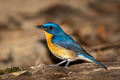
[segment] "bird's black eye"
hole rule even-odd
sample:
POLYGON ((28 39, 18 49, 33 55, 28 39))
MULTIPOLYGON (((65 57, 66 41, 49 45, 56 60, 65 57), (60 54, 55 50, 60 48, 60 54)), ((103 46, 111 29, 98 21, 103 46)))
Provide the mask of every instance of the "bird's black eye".
POLYGON ((54 27, 50 26, 49 29, 52 30, 53 28, 54 27))

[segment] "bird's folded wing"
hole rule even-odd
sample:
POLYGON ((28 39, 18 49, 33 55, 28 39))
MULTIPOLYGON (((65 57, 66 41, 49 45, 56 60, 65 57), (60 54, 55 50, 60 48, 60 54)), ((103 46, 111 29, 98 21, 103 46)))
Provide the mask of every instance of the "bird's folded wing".
POLYGON ((84 53, 90 56, 92 56, 86 52, 83 48, 76 43, 74 42, 56 42, 55 44, 59 45, 67 49, 72 50, 79 53, 84 53))

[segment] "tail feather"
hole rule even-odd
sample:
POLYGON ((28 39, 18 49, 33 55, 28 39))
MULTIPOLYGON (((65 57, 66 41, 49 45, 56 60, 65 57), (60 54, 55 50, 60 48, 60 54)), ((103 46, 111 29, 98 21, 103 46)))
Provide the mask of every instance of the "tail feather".
POLYGON ((98 65, 102 67, 107 70, 107 67, 106 66, 102 64, 98 61, 93 58, 93 60, 92 61, 96 63, 98 65))
POLYGON ((102 64, 98 61, 93 58, 93 57, 88 55, 84 53, 79 53, 79 55, 78 55, 80 59, 87 60, 85 61, 93 62, 107 70, 107 67, 102 64))

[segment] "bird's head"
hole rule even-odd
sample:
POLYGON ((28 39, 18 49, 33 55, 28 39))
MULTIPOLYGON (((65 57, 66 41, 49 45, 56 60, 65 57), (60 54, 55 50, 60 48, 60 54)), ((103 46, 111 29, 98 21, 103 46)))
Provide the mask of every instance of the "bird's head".
POLYGON ((42 25, 37 25, 36 27, 41 29, 49 33, 50 34, 54 35, 58 35, 64 33, 64 32, 60 27, 60 26, 56 24, 51 22, 48 22, 42 25))

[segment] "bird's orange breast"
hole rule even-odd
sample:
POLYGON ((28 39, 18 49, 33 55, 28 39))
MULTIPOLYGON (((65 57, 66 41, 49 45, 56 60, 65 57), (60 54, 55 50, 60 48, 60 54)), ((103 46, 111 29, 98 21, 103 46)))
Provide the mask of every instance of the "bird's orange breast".
POLYGON ((48 46, 51 52, 57 57, 63 59, 69 59, 74 60, 77 56, 74 51, 70 50, 67 49, 60 46, 56 44, 54 44, 52 43, 52 39, 53 35, 48 33, 48 32, 45 31, 45 33, 47 41, 48 46))

